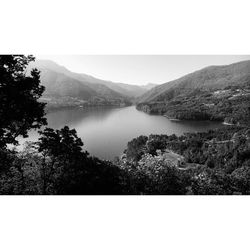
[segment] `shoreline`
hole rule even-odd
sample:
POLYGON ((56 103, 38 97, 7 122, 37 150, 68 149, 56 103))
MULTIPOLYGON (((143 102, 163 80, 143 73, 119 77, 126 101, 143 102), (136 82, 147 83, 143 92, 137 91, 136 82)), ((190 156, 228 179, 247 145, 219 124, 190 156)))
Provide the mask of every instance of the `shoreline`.
POLYGON ((95 108, 123 108, 132 106, 134 105, 126 105, 122 106, 114 105, 94 105, 92 106, 64 106, 53 108, 48 108, 44 111, 46 111, 46 114, 52 113, 56 111, 65 110, 72 110, 76 109, 83 110, 89 110, 95 108))
POLYGON ((171 121, 176 122, 185 122, 189 121, 198 122, 220 122, 224 125, 229 126, 236 126, 236 124, 228 123, 223 120, 224 119, 212 120, 198 120, 182 119, 172 118, 165 114, 152 114, 148 112, 143 109, 138 108, 137 104, 136 107, 136 109, 139 111, 143 112, 149 115, 155 115, 162 116, 166 118, 171 121))

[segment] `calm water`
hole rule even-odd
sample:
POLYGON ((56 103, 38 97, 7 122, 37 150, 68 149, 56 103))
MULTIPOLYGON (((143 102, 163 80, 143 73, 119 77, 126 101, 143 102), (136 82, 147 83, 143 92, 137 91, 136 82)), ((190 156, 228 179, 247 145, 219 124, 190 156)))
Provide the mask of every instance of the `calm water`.
MULTIPOLYGON (((82 110, 78 109, 72 110, 64 110, 56 111, 47 115, 48 122, 48 126, 55 128, 60 128, 67 124, 71 128, 75 128, 79 137, 81 137, 84 143, 84 149, 90 152, 91 154, 101 158, 112 160, 115 156, 119 156, 125 149, 128 141, 140 135, 161 134, 173 134, 180 135, 187 132, 203 131, 224 126, 220 123, 216 122, 177 122, 171 121, 164 117, 160 116, 150 115, 136 110, 134 106, 121 108, 95 108, 87 110, 82 110)), ((38 135, 34 132, 31 132, 28 140, 36 140, 38 135)))

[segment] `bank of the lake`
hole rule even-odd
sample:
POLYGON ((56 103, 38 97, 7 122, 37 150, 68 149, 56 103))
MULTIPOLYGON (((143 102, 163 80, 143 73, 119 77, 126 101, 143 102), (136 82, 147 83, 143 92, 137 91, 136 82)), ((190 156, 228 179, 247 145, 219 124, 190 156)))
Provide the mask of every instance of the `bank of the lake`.
MULTIPOLYGON (((173 134, 180 135, 187 132, 199 132, 224 126, 221 122, 199 121, 171 121, 165 117, 156 115, 149 115, 136 109, 134 105, 129 107, 119 108, 110 108, 106 107, 98 108, 90 108, 86 110, 77 108, 77 109, 58 110, 47 114, 48 126, 54 128, 61 128, 67 124, 70 128, 75 128, 79 136, 84 141, 84 149, 88 151, 91 154, 103 159, 112 160, 115 156, 119 156, 124 150, 128 142, 132 139, 141 135, 160 134, 173 134)), ((35 140, 39 137, 36 132, 30 132, 28 140, 35 140)), ((21 140, 22 143, 25 140, 21 140)))

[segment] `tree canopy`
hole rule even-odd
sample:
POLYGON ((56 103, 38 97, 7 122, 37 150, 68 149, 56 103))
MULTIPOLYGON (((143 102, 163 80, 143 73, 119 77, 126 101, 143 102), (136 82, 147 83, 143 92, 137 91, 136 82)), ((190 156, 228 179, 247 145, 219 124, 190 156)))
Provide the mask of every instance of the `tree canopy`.
POLYGON ((44 91, 44 87, 40 85, 40 73, 37 69, 33 69, 28 76, 26 68, 29 63, 34 60, 34 56, 14 55, 1 55, 0 58, 0 122, 0 148, 6 147, 6 144, 17 144, 16 137, 21 136, 26 137, 28 130, 33 129, 40 128, 41 126, 46 124, 46 118, 44 118, 45 112, 44 110, 45 104, 38 101, 44 91))

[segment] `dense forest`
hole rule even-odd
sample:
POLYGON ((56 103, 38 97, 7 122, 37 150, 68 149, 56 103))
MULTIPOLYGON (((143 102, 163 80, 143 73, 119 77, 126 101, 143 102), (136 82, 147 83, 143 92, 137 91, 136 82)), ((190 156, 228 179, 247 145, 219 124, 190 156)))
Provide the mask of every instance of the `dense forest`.
POLYGON ((148 91, 144 94, 138 98, 138 103, 144 103, 161 102, 168 101, 173 98, 179 95, 184 95, 186 96, 195 91, 208 91, 212 92, 218 90, 224 89, 228 87, 244 88, 245 86, 249 86, 250 76, 250 60, 247 60, 227 65, 215 66, 210 66, 186 75, 182 77, 172 81, 159 85, 152 89, 148 91))
POLYGON ((223 121, 228 124, 234 124, 249 125, 250 119, 250 61, 244 61, 233 64, 220 66, 212 66, 199 70, 175 80, 158 86, 152 89, 137 99, 137 109, 153 114, 163 115, 171 119, 186 120, 212 120, 223 121))
POLYGON ((39 101, 45 89, 40 82, 40 72, 34 68, 28 76, 25 72, 28 64, 36 59, 32 56, 12 55, 0 56, 0 122, 0 194, 99 194, 167 194, 171 195, 198 194, 250 194, 250 141, 248 88, 240 89, 227 88, 220 92, 209 93, 205 92, 196 93, 197 97, 202 97, 203 104, 196 110, 198 101, 191 96, 184 99, 174 100, 169 105, 169 111, 165 110, 165 106, 160 104, 156 111, 151 111, 155 106, 148 106, 149 112, 157 112, 182 119, 183 108, 191 110, 197 120, 202 113, 202 119, 227 119, 228 123, 236 124, 224 129, 219 129, 202 133, 191 133, 180 136, 172 135, 159 135, 141 136, 129 142, 122 156, 116 158, 113 162, 101 160, 92 156, 84 149, 84 145, 74 129, 70 129, 66 126, 60 129, 55 130, 46 126, 45 109, 46 103, 39 101), (18 136, 27 137, 27 132, 32 129, 38 129, 40 136, 37 142, 27 143, 22 151, 18 150, 13 146, 18 145, 18 136))
POLYGON ((122 168, 129 172, 134 180, 133 183, 136 187, 137 192, 151 194, 245 194, 249 194, 250 190, 250 128, 233 126, 226 129, 219 129, 201 133, 188 133, 182 136, 169 135, 159 135, 141 136, 129 142, 125 153, 118 163, 122 168))
POLYGON ((163 115, 171 119, 188 120, 202 120, 223 121, 229 124, 250 125, 250 85, 249 83, 241 87, 230 86, 220 90, 213 91, 195 90, 186 95, 179 95, 173 98, 169 92, 169 96, 168 101, 147 103, 139 103, 136 109, 144 111, 150 114, 156 114, 163 115))

